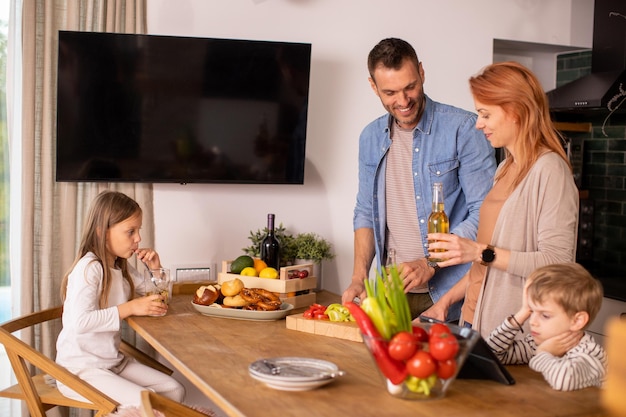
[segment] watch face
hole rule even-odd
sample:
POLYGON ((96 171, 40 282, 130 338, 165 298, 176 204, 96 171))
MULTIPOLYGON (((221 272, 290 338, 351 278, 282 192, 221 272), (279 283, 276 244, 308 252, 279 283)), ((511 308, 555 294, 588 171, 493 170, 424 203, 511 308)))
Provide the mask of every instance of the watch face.
POLYGON ((492 262, 495 258, 495 253, 493 249, 488 248, 484 250, 483 249, 482 255, 481 257, 483 262, 488 263, 492 262))

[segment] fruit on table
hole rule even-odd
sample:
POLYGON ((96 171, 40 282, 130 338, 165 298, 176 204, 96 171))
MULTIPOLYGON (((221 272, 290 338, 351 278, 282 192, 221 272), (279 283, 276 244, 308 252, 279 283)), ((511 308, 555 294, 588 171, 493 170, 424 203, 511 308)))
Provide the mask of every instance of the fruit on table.
POLYGON ((414 355, 418 348, 417 340, 413 334, 406 331, 400 331, 393 336, 389 343, 389 354, 393 359, 400 360, 404 361, 409 359, 414 355))
POLYGON ((268 267, 268 265, 261 259, 255 258, 254 261, 254 269, 256 270, 257 274, 257 275, 264 269, 268 267))
POLYGON ((457 356, 460 348, 458 340, 449 327, 443 323, 434 323, 425 329, 412 324, 402 280, 396 267, 392 266, 384 280, 378 275, 375 290, 366 279, 365 283, 368 297, 362 301, 360 306, 350 302, 344 304, 350 311, 356 320, 372 355, 379 369, 392 385, 396 386, 403 383, 407 390, 430 397, 438 381, 453 378, 458 370, 457 356))
POLYGON ((235 278, 235 279, 228 281, 223 282, 221 286, 221 290, 222 294, 226 297, 230 296, 231 297, 236 295, 240 293, 240 292, 244 287, 244 283, 239 278, 235 278))
POLYGON ((288 279, 302 279, 308 277, 309 273, 307 270, 290 270, 288 274, 288 279))
POLYGON ((437 333, 431 336, 429 340, 429 350, 433 358, 439 361, 445 361, 454 358, 459 350, 459 345, 455 336, 451 333, 441 332, 443 333, 437 333))
POLYGON ((240 273, 240 275, 245 276, 257 277, 257 272, 255 268, 253 267, 245 267, 240 273))
POLYGON ((230 268, 230 272, 234 274, 240 274, 243 269, 247 267, 254 267, 254 259, 247 255, 242 255, 235 259, 231 264, 230 268))
POLYGON ((274 268, 270 267, 266 267, 268 268, 264 268, 259 274, 259 277, 262 278, 276 279, 280 276, 279 275, 278 271, 274 268))

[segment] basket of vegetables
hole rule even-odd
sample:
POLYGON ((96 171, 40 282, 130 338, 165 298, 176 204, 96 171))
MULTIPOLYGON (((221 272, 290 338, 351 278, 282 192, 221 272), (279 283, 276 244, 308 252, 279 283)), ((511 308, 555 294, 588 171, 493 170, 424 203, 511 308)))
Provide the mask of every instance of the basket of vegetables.
POLYGON ((366 280, 366 289, 368 297, 359 304, 350 302, 345 304, 358 324, 365 344, 382 378, 385 388, 389 394, 399 398, 417 400, 425 400, 443 397, 455 379, 459 371, 478 338, 478 334, 469 329, 446 323, 412 323, 409 307, 402 280, 396 267, 392 266, 377 277, 374 287, 366 280))

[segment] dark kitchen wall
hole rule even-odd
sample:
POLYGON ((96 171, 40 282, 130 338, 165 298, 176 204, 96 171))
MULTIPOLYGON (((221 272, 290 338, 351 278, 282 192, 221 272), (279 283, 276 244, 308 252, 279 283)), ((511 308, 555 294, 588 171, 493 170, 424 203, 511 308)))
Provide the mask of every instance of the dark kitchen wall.
MULTIPOLYGON (((626 279, 626 103, 622 103, 621 109, 611 115, 607 109, 566 115, 558 114, 554 116, 556 120, 573 122, 592 123, 592 132, 563 132, 573 140, 583 140, 583 155, 581 191, 588 191, 588 203, 593 205, 593 242, 590 256, 579 262, 587 267, 597 276, 602 279, 606 292, 617 291, 622 293, 626 279), (616 284, 617 290, 612 289, 616 284)), ((557 86, 567 83, 591 72, 591 51, 561 54, 557 59, 557 86)), ((585 202, 581 202, 581 219, 584 214, 582 210, 585 202)), ((580 250, 578 255, 584 255, 580 250)))

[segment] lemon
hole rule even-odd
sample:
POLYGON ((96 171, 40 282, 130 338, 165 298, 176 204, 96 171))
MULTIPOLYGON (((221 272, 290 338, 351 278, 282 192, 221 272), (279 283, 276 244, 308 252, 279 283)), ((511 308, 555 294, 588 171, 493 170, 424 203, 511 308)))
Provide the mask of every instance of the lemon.
POLYGON ((270 267, 266 267, 259 273, 259 277, 263 278, 276 279, 280 276, 279 275, 278 271, 274 268, 270 267))
POLYGON ((257 272, 255 268, 253 267, 245 267, 240 273, 240 275, 245 276, 250 276, 255 277, 257 276, 257 272))
POLYGON ((257 272, 258 273, 259 273, 264 269, 268 267, 268 266, 263 260, 256 258, 254 260, 254 267, 257 272))

